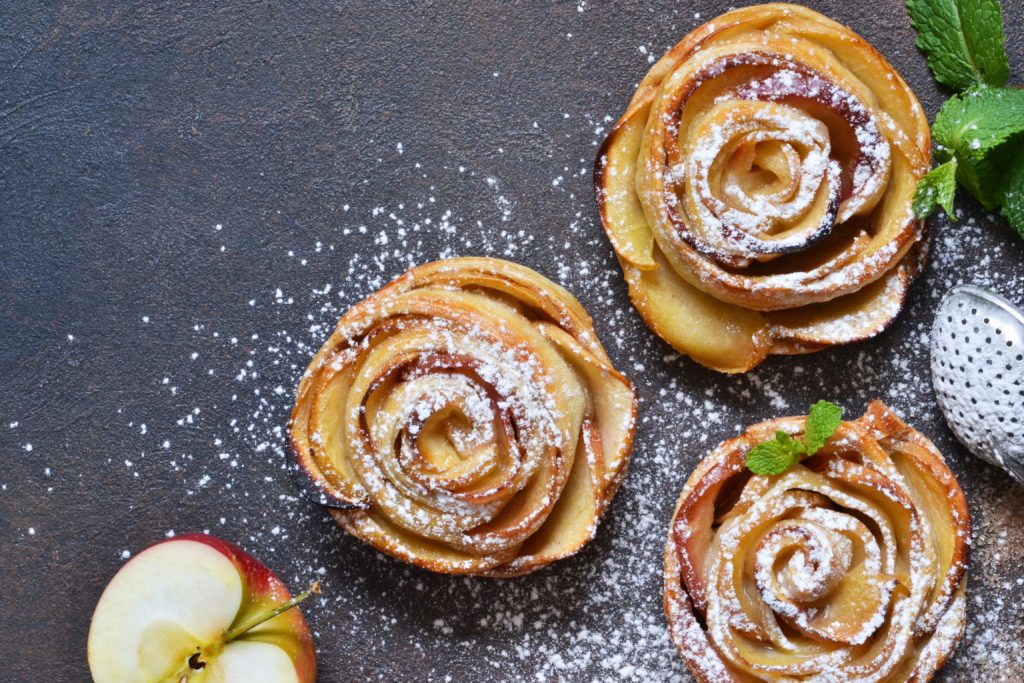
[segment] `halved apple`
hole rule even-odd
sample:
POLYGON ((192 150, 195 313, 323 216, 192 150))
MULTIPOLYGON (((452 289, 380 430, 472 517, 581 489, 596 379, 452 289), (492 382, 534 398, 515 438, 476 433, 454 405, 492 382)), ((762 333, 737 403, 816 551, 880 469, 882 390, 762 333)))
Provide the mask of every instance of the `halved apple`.
POLYGON ((88 661, 95 683, 313 683, 316 677, 316 659, 311 634, 300 611, 292 608, 318 586, 294 599, 274 573, 245 552, 230 543, 205 534, 191 534, 160 542, 125 563, 105 589, 93 615, 88 640, 88 661))

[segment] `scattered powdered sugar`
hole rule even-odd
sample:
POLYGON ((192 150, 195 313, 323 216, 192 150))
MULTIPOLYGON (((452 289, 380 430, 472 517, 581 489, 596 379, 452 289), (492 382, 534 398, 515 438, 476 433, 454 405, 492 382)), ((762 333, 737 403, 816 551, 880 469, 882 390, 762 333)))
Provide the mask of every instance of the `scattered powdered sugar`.
MULTIPOLYGON (((965 459, 940 429, 927 375, 918 372, 928 355, 926 315, 944 289, 961 280, 966 263, 987 262, 1018 246, 1008 240, 992 244, 1004 228, 995 217, 953 227, 940 218, 931 270, 912 292, 908 312, 883 339, 802 358, 772 360, 747 375, 731 378, 704 371, 658 342, 639 321, 623 297, 620 276, 589 203, 584 173, 556 189, 575 211, 563 231, 548 234, 544 249, 566 255, 546 273, 578 295, 593 316, 600 336, 618 368, 632 377, 641 394, 638 437, 629 473, 594 542, 581 555, 524 578, 502 581, 431 575, 383 557, 334 528, 320 508, 302 499, 288 484, 285 426, 299 376, 344 309, 411 266, 440 256, 480 253, 500 254, 521 241, 513 229, 497 239, 473 228, 477 222, 460 212, 414 198, 363 220, 375 231, 407 230, 400 251, 374 249, 342 255, 328 246, 307 254, 310 264, 340 265, 343 277, 313 286, 290 283, 238 295, 279 313, 282 320, 305 319, 305 324, 218 331, 212 321, 184 327, 201 359, 211 348, 230 352, 227 366, 214 368, 231 400, 214 408, 189 390, 189 378, 168 375, 162 390, 203 410, 161 425, 149 420, 143 437, 154 445, 135 459, 147 459, 160 443, 209 434, 210 455, 171 454, 165 463, 183 477, 189 493, 202 485, 244 506, 251 534, 238 540, 265 559, 296 586, 318 572, 326 591, 306 612, 317 632, 323 660, 330 663, 339 644, 362 650, 360 670, 368 679, 387 679, 388 663, 395 656, 418 659, 425 680, 460 680, 458 672, 484 671, 495 680, 690 680, 670 641, 661 611, 662 549, 674 500, 693 466, 720 440, 736 435, 749 423, 777 415, 801 413, 817 397, 836 400, 854 417, 871 398, 880 398, 941 444, 956 471, 982 473, 980 479, 963 479, 976 519, 974 574, 969 576, 970 624, 958 657, 967 660, 963 670, 1016 661, 1022 653, 1008 626, 1023 631, 1012 607, 1023 588, 1003 578, 1008 570, 977 570, 1012 562, 1008 538, 1021 539, 1020 528, 986 527, 987 515, 1007 515, 1007 496, 1021 498, 1000 475, 965 459), (434 248, 408 238, 444 224, 453 227, 434 248), (231 344, 232 336, 251 343, 231 344)), ((991 265, 972 270, 974 280, 1008 293, 1022 286, 1021 278, 991 265)), ((462 173, 467 182, 477 182, 481 174, 462 173)))
MULTIPOLYGON (((495 681, 691 681, 670 641, 662 611, 662 552, 673 507, 687 476, 712 447, 754 422, 785 414, 802 414, 815 399, 835 400, 856 418, 873 397, 883 400, 940 447, 965 489, 974 520, 966 636, 948 668, 948 680, 1021 680, 1024 657, 1023 582, 1019 567, 1024 535, 1024 490, 995 469, 974 460, 955 444, 934 402, 927 366, 931 314, 942 294, 953 284, 972 282, 995 289, 1019 303, 1024 289, 1024 247, 998 217, 978 214, 952 226, 943 216, 931 221, 936 232, 930 263, 893 327, 874 340, 803 357, 773 358, 746 375, 730 377, 707 371, 672 351, 646 328, 629 304, 618 264, 599 223, 591 189, 592 157, 624 103, 609 95, 605 112, 556 114, 540 122, 505 122, 547 136, 557 161, 530 188, 504 179, 501 163, 420 160, 411 140, 389 142, 401 167, 422 180, 386 203, 369 203, 357 192, 338 200, 337 224, 322 226, 286 248, 275 280, 237 290, 238 301, 253 311, 252 321, 197 308, 188 319, 140 321, 139 340, 154 342, 156 322, 176 331, 181 359, 143 379, 166 400, 166 415, 140 414, 123 405, 113 419, 125 446, 94 465, 133 472, 125 481, 146 491, 156 481, 177 487, 176 504, 210 511, 207 530, 236 542, 270 565, 294 589, 319 577, 325 591, 302 609, 314 628, 324 680, 396 680, 397 661, 424 681, 466 680, 471 672, 495 681), (597 332, 617 368, 633 379, 640 397, 638 432, 630 469, 594 540, 582 553, 526 577, 502 581, 430 574, 382 556, 336 528, 324 509, 299 495, 287 451, 286 429, 295 389, 307 365, 345 310, 414 265, 438 258, 479 253, 523 262, 571 290, 594 317, 597 332), (559 213, 538 217, 529 206, 560 206, 559 213), (477 197, 474 205, 452 201, 459 195, 477 197)), ((58 478, 83 476, 62 470, 28 439, 32 415, 4 416, 17 457, 36 458, 58 478)), ((51 530, 25 524, 25 543, 39 543, 51 530)), ((235 227, 225 218, 208 228, 220 240, 235 227)), ((647 66, 648 54, 631 48, 637 73, 647 66)), ((676 36, 700 22, 687 16, 676 36)), ((12 482, 0 481, 1 495, 11 495, 12 482)), ((118 548, 125 559, 142 548, 118 548)))

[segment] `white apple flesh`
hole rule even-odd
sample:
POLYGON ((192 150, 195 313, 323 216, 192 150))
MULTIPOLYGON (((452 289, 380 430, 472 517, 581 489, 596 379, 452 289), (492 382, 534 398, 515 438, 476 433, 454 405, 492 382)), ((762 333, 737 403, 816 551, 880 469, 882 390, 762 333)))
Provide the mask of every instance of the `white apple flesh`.
POLYGON ((292 599, 284 584, 268 569, 246 553, 225 541, 199 533, 160 542, 144 551, 125 564, 107 586, 94 612, 88 639, 88 660, 95 683, 314 683, 316 675, 315 651, 308 628, 298 608, 282 610, 292 599))

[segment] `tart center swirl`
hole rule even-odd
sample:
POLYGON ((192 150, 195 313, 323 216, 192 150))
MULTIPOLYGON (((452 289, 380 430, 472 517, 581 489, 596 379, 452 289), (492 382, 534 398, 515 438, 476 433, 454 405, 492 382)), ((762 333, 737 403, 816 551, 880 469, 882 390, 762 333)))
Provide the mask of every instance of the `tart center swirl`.
MULTIPOLYGON (((834 226, 859 213, 872 211, 880 199, 890 172, 890 147, 866 108, 854 95, 795 63, 779 63, 779 56, 750 53, 728 57, 704 71, 708 77, 739 66, 774 68, 766 77, 747 81, 719 95, 692 126, 692 142, 685 151, 670 149, 667 156, 683 159, 671 168, 672 181, 666 184, 668 205, 677 208, 672 218, 681 235, 701 251, 725 265, 748 266, 752 259, 766 260, 779 255, 803 250, 830 234, 834 226), (833 150, 832 138, 840 139, 840 149, 833 150)), ((678 139, 678 124, 669 127, 670 140, 678 139)))

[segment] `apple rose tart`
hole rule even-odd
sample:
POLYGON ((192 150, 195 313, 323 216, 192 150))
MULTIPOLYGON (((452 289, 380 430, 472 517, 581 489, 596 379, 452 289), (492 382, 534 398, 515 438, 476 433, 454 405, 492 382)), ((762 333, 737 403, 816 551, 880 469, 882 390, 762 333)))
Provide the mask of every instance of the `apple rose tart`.
POLYGON ((758 476, 745 469, 745 455, 755 445, 774 438, 778 429, 795 436, 804 430, 805 417, 784 418, 755 425, 739 437, 725 442, 699 464, 685 486, 674 515, 665 551, 665 609, 672 639, 692 672, 702 682, 765 680, 891 682, 929 680, 949 657, 965 629, 965 575, 968 558, 969 516, 963 492, 933 444, 876 401, 855 422, 843 422, 823 448, 779 476, 758 476))
POLYGON ((655 64, 641 82, 628 107, 603 144, 595 168, 595 186, 603 224, 622 265, 633 303, 652 330, 678 350, 716 371, 745 372, 772 354, 804 353, 871 337, 885 328, 900 311, 908 287, 926 258, 924 223, 914 216, 911 203, 917 180, 927 173, 930 161, 930 134, 926 117, 915 96, 893 67, 867 42, 847 28, 811 10, 789 4, 767 4, 731 11, 694 30, 655 64))
POLYGON ((595 333, 591 319, 571 293, 526 267, 491 258, 456 258, 415 267, 348 311, 303 374, 290 424, 291 447, 308 483, 344 529, 383 552, 410 563, 438 572, 495 576, 521 575, 579 551, 591 538, 626 469, 635 428, 636 402, 631 382, 613 368, 595 333))

